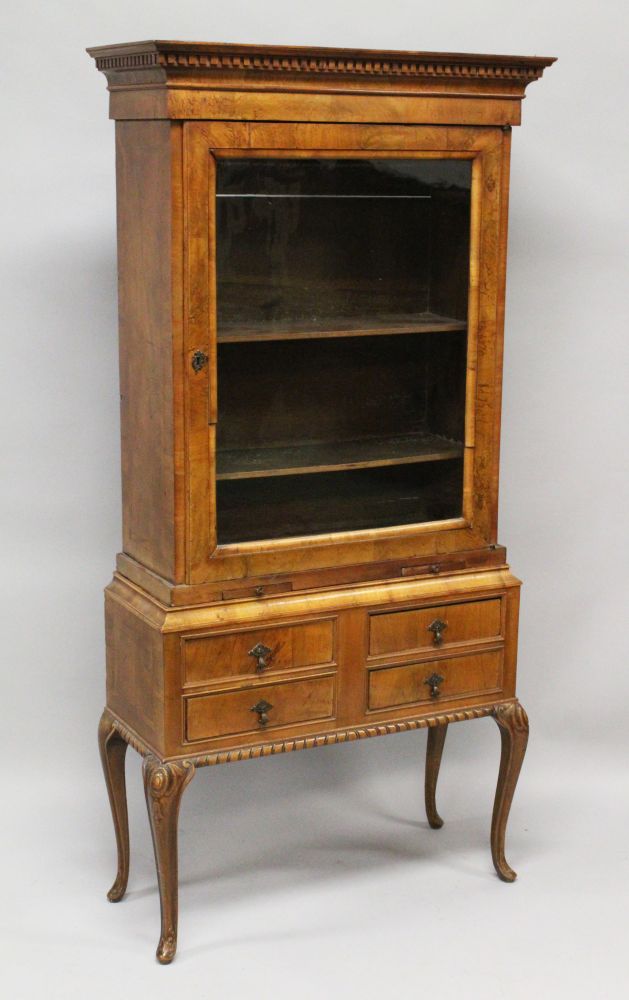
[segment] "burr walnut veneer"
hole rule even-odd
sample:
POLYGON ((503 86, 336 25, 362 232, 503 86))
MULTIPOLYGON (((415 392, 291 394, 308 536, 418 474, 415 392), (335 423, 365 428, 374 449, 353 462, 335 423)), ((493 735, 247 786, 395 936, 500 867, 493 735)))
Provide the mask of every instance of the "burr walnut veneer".
POLYGON ((492 715, 501 730, 502 752, 491 832, 493 863, 504 881, 516 878, 504 857, 505 826, 529 730, 515 687, 519 586, 497 541, 499 435, 510 145, 527 83, 538 79, 552 58, 335 50, 150 41, 88 50, 107 77, 116 135, 124 548, 106 593, 107 701, 98 733, 118 846, 118 875, 108 897, 115 902, 125 894, 129 862, 124 766, 127 744, 141 753, 163 915, 157 958, 167 964, 175 955, 177 927, 177 818, 182 792, 196 768, 427 727, 425 794, 430 826, 441 826, 434 795, 447 724, 492 715))

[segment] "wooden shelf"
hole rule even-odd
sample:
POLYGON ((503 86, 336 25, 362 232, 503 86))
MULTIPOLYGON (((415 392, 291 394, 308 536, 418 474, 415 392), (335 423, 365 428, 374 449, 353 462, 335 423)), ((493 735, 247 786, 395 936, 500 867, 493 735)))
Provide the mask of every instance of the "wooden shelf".
POLYGON ((228 321, 219 328, 218 343, 227 343, 353 337, 456 331, 465 330, 467 326, 466 321, 427 312, 412 314, 370 314, 354 318, 342 317, 331 317, 313 320, 293 321, 284 320, 278 321, 264 320, 254 323, 228 321))
POLYGON ((231 450, 219 452, 217 458, 217 480, 234 480, 298 475, 449 460, 462 456, 463 448, 461 444, 440 436, 423 433, 414 433, 405 435, 374 437, 345 441, 311 443, 289 446, 231 450))

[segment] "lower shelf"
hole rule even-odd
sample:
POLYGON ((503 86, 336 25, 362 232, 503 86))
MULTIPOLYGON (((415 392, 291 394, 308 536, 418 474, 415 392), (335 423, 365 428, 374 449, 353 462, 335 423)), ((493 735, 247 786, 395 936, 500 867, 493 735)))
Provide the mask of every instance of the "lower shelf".
POLYGON ((305 475, 278 476, 260 479, 236 479, 217 482, 218 539, 221 544, 359 530, 450 519, 461 515, 463 462, 461 458, 434 462, 424 462, 385 468, 373 468, 305 475))
POLYGON ((217 480, 227 480, 295 475, 349 469, 379 467, 409 464, 425 461, 441 461, 461 456, 463 449, 462 444, 439 435, 424 433, 411 433, 399 435, 376 436, 357 439, 249 449, 236 449, 219 452, 217 458, 217 480))

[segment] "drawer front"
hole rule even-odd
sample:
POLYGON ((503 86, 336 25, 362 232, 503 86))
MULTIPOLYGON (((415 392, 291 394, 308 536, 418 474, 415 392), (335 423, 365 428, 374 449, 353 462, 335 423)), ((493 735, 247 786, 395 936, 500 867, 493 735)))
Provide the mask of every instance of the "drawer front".
POLYGON ((501 598, 494 598, 486 600, 372 614, 370 618, 369 635, 369 655, 375 656, 446 647, 455 643, 496 638, 501 634, 501 598))
POLYGON ((267 627, 250 631, 208 636, 186 637, 183 642, 184 684, 198 684, 232 676, 260 675, 269 672, 286 669, 330 664, 334 660, 335 632, 335 620, 328 620, 285 626, 267 627))
POLYGON ((502 688, 503 654, 502 649, 465 656, 458 656, 440 660, 429 660, 421 663, 369 670, 368 709, 375 710, 428 702, 433 704, 461 696, 472 696, 497 692, 502 688), (437 697, 431 696, 431 690, 438 691, 437 697))
POLYGON ((265 733, 280 726, 331 718, 334 714, 335 675, 330 675, 277 684, 251 687, 235 691, 185 697, 185 720, 186 740, 193 741, 254 732, 265 733))

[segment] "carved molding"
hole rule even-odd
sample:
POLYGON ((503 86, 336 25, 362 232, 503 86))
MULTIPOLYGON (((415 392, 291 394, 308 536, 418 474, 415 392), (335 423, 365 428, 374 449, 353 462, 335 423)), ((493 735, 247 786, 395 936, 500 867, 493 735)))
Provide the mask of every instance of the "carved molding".
MULTIPOLYGON (((512 718, 505 713, 516 713, 513 718, 521 718, 517 711, 527 715, 517 701, 496 705, 482 706, 441 713, 414 719, 354 727, 324 734, 299 737, 273 742, 261 743, 256 745, 187 756, 164 762, 168 765, 179 764, 184 768, 210 766, 337 744, 418 729, 427 728, 489 716, 494 716, 499 723, 501 719, 512 718)), ((122 737, 142 756, 157 759, 154 752, 149 748, 130 730, 114 718, 115 727, 122 737)))
POLYGON ((160 69, 177 71, 291 74, 315 76, 410 77, 426 78, 483 79, 527 84, 541 77, 545 68, 555 61, 551 58, 500 56, 469 54, 355 51, 220 45, 189 43, 172 43, 159 41, 88 49, 100 71, 109 72, 160 69))
MULTIPOLYGON (((291 753, 297 750, 308 750, 314 747, 331 746, 336 743, 351 743, 357 740, 365 740, 375 736, 386 736, 393 733, 405 733, 412 729, 424 729, 434 726, 443 726, 455 722, 464 722, 470 719, 480 719, 488 715, 496 716, 498 711, 504 707, 509 709, 508 705, 488 705, 432 715, 425 715, 418 719, 408 719, 369 726, 357 726, 350 729, 340 729, 335 732, 318 735, 297 737, 272 743, 259 743, 249 747, 235 747, 230 750, 218 750, 212 753, 192 754, 177 760, 182 766, 211 767, 216 764, 228 764, 238 760, 250 760, 256 757, 269 757, 279 753, 291 753)), ((116 719, 114 724, 121 736, 143 757, 151 756, 156 760, 154 752, 141 741, 138 736, 116 719)))
POLYGON ((250 747, 206 754, 195 758, 195 765, 200 766, 208 766, 288 752, 369 738, 474 719, 493 714, 494 706, 466 709, 422 718, 350 728, 318 736, 309 736, 291 739, 275 743, 262 744, 250 747))
POLYGON ((126 726, 116 717, 112 715, 111 716, 113 726, 124 740, 137 752, 144 757, 149 755, 157 757, 158 755, 145 743, 141 739, 135 732, 126 726))

